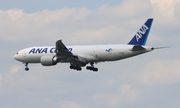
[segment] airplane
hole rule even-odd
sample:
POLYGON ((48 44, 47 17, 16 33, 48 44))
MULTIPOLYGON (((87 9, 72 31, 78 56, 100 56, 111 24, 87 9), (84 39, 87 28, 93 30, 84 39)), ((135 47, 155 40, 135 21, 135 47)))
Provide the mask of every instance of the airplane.
POLYGON ((152 51, 155 49, 159 49, 160 48, 155 48, 151 46, 145 46, 151 27, 153 20, 153 18, 149 18, 142 26, 130 41, 129 43, 123 45, 121 44, 101 45, 83 45, 65 46, 62 42, 62 40, 57 40, 55 46, 45 46, 31 47, 23 49, 19 51, 14 55, 14 59, 21 62, 25 64, 25 71, 29 71, 28 64, 31 63, 40 63, 44 66, 53 66, 60 62, 61 63, 70 63, 70 69, 75 69, 73 70, 81 71, 83 66, 84 67, 86 66, 86 70, 90 70, 96 72, 99 70, 93 65, 96 63, 110 61, 116 61, 135 56, 152 51), (91 64, 88 66, 86 65, 91 64))

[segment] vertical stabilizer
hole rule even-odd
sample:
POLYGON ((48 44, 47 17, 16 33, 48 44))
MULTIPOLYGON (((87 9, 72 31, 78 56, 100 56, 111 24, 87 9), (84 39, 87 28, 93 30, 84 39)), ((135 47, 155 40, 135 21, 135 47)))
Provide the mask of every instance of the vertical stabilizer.
POLYGON ((153 18, 149 18, 139 30, 128 44, 133 45, 140 45, 144 46, 145 45, 150 31, 153 20, 153 18))

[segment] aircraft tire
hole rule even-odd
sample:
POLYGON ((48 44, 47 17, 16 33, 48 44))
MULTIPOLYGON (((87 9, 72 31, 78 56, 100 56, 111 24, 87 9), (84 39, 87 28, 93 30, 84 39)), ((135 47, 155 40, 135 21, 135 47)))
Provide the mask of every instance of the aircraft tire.
POLYGON ((93 71, 98 71, 98 68, 94 68, 93 71))
POLYGON ((25 71, 29 71, 29 68, 25 68, 25 71))
POLYGON ((81 67, 76 67, 78 68, 75 70, 80 71, 83 69, 81 67))
POLYGON ((92 67, 91 66, 87 66, 86 69, 88 70, 92 70, 92 67))
POLYGON ((89 70, 94 71, 98 71, 98 68, 93 67, 91 66, 87 66, 86 69, 89 70))
POLYGON ((74 69, 74 66, 72 65, 71 64, 70 69, 74 69))

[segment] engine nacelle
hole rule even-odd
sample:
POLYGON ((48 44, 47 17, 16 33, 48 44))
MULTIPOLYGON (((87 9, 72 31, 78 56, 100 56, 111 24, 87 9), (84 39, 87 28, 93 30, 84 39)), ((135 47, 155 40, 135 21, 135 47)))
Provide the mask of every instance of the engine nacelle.
POLYGON ((59 62, 56 56, 46 55, 44 56, 42 56, 40 60, 41 64, 44 66, 51 66, 55 65, 59 62))

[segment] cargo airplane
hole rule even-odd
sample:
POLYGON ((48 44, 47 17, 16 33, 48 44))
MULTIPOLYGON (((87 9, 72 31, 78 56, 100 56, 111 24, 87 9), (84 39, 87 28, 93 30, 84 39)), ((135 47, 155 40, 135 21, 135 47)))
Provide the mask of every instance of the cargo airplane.
POLYGON ((30 63, 40 63, 44 66, 53 66, 60 62, 61 63, 69 63, 70 65, 70 69, 75 69, 73 70, 81 71, 83 66, 84 67, 86 66, 87 71, 88 70, 95 71, 95 72, 99 70, 93 65, 96 63, 108 61, 115 61, 135 56, 141 54, 149 52, 155 49, 157 49, 151 46, 145 46, 151 27, 153 20, 153 18, 149 18, 142 26, 137 32, 133 38, 132 38, 128 44, 124 44, 124 45, 120 44, 102 45, 83 45, 65 46, 62 42, 62 40, 58 40, 55 44, 55 46, 45 46, 31 47, 23 49, 19 51, 14 56, 15 59, 20 62, 25 63, 25 70, 27 71, 29 70, 28 65, 30 63), (89 65, 89 66, 86 65, 90 64, 89 65))

